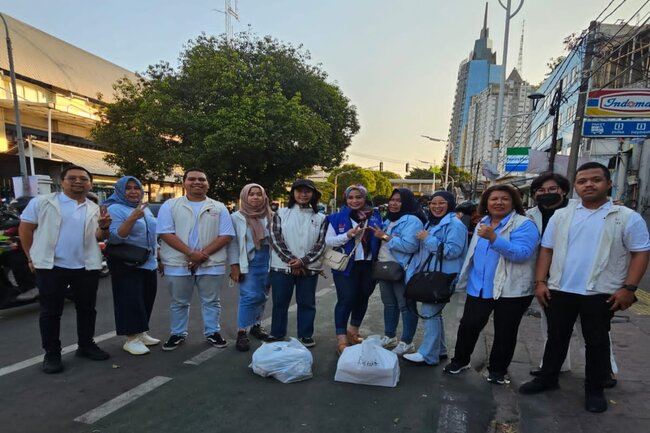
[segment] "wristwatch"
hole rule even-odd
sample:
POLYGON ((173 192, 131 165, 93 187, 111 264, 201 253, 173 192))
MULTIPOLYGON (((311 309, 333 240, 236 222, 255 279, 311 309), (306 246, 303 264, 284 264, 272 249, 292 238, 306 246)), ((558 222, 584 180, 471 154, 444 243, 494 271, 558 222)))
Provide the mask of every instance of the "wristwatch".
POLYGON ((621 287, 626 289, 632 292, 634 292, 637 290, 638 286, 633 284, 625 284, 621 286, 621 287))
POLYGON ((382 236, 382 240, 387 241, 389 241, 389 236, 386 234, 385 234, 382 236))

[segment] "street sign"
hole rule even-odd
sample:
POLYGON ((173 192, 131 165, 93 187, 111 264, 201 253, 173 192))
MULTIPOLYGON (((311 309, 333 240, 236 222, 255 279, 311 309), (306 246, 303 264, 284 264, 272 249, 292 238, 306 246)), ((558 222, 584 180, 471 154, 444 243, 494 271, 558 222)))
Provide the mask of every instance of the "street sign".
POLYGON ((523 172, 527 171, 529 162, 529 152, 530 148, 526 147, 512 147, 506 149, 506 155, 505 170, 508 172, 523 172))
POLYGON ((586 104, 585 115, 591 117, 617 117, 621 118, 632 117, 639 117, 650 118, 650 89, 643 88, 637 89, 608 89, 589 92, 586 104))
POLYGON ((644 137, 650 135, 650 120, 587 120, 583 122, 583 131, 582 135, 585 137, 644 137))

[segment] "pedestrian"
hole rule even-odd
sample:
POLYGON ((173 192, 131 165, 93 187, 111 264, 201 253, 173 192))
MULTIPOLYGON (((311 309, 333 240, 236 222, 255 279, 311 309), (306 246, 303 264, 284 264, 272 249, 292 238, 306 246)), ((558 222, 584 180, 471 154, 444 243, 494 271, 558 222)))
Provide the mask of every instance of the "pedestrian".
POLYGON ((227 258, 227 245, 235 235, 230 214, 224 204, 207 196, 209 185, 205 171, 198 168, 192 168, 185 171, 183 178, 185 195, 165 202, 159 209, 157 227, 157 232, 161 240, 160 257, 164 271, 164 278, 171 296, 170 314, 171 320, 171 335, 161 348, 166 351, 174 350, 185 341, 188 334, 189 309, 195 286, 201 302, 204 335, 208 343, 218 348, 225 348, 229 343, 221 336, 220 315, 221 311, 220 294, 223 283, 227 258))
POLYGON ((133 266, 117 259, 107 257, 108 265, 111 273, 116 333, 127 337, 122 349, 133 355, 141 355, 149 353, 148 346, 158 345, 161 341, 148 335, 149 324, 157 291, 157 252, 156 219, 143 202, 144 192, 140 180, 132 176, 124 176, 116 182, 113 193, 103 204, 107 207, 112 219, 108 244, 113 245, 128 244, 149 250, 149 255, 145 263, 138 266, 133 266))
MULTIPOLYGON (((432 195, 429 205, 429 216, 424 228, 415 235, 420 242, 419 251, 406 272, 406 282, 418 271, 436 271, 436 257, 440 244, 443 244, 442 272, 449 274, 458 274, 462 266, 467 250, 467 228, 455 213, 455 197, 447 191, 438 191, 432 195), (423 269, 427 262, 429 268, 423 269)), ((422 343, 416 352, 403 355, 404 359, 413 363, 423 365, 438 365, 441 359, 447 359, 447 350, 442 313, 445 304, 435 304, 423 303, 420 309, 421 317, 429 317, 424 320, 424 335, 422 343)))
POLYGON ((319 275, 322 271, 322 264, 320 259, 325 247, 325 236, 327 225, 325 215, 318 213, 318 205, 321 195, 312 181, 307 179, 299 179, 292 184, 289 194, 288 206, 280 209, 274 214, 271 229, 271 243, 272 247, 270 279, 273 301, 271 334, 266 341, 277 341, 285 339, 287 333, 289 305, 295 288, 297 308, 297 337, 305 347, 312 347, 316 344, 313 338, 316 304, 315 293, 319 275))
POLYGON ((536 253, 540 235, 533 221, 525 216, 521 199, 517 191, 509 185, 499 184, 490 187, 482 194, 479 205, 479 212, 483 217, 477 226, 469 246, 467 255, 459 275, 457 289, 466 291, 466 300, 462 317, 458 328, 454 356, 443 372, 457 374, 470 367, 471 355, 481 332, 494 311, 494 339, 490 353, 488 368, 488 382, 495 384, 509 383, 506 376, 517 342, 518 327, 533 298, 533 282, 536 253))
POLYGON ((268 337, 268 333, 261 324, 261 320, 268 297, 269 283, 270 242, 270 224, 273 213, 269 205, 269 200, 263 187, 255 183, 249 183, 240 191, 239 210, 231 215, 236 235, 235 240, 228 244, 228 257, 230 264, 230 276, 232 280, 239 283, 240 296, 238 314, 238 330, 236 344, 236 349, 242 352, 250 350, 250 341, 247 333, 259 339, 264 339, 268 337))
POLYGON ((110 355, 98 347, 94 340, 96 313, 95 307, 102 256, 97 242, 107 238, 111 219, 105 207, 100 207, 86 198, 86 193, 91 189, 93 178, 89 171, 79 166, 69 166, 61 172, 62 191, 38 196, 30 201, 22 215, 19 231, 22 246, 27 258, 30 269, 35 272, 41 310, 39 320, 42 343, 45 353, 42 369, 47 374, 63 372, 61 357, 60 324, 67 289, 71 290, 76 310, 78 345, 76 356, 98 361, 108 359, 110 355))
POLYGON ((332 214, 327 217, 328 225, 325 241, 327 246, 341 250, 346 254, 354 254, 343 271, 332 270, 333 277, 337 294, 337 301, 334 312, 335 327, 337 340, 337 352, 339 356, 347 346, 360 343, 363 339, 360 335, 359 328, 364 318, 368 305, 368 301, 374 290, 375 282, 372 278, 371 271, 372 263, 377 260, 380 243, 379 239, 374 236, 370 227, 383 224, 378 210, 373 209, 372 204, 369 200, 367 188, 360 184, 348 186, 344 192, 345 200, 345 206, 337 213, 332 214))
POLYGON ((403 271, 408 265, 413 255, 418 249, 419 242, 416 237, 416 233, 423 229, 423 224, 427 219, 419 204, 410 190, 405 188, 396 188, 391 194, 388 204, 386 218, 382 227, 374 226, 374 236, 383 241, 378 254, 378 262, 383 263, 390 262, 399 264, 400 277, 389 280, 380 278, 379 283, 381 298, 384 305, 384 335, 381 340, 384 347, 399 355, 416 351, 413 339, 416 331, 418 319, 416 314, 408 307, 405 295, 405 285, 403 271), (400 314, 402 318, 402 333, 398 342, 396 335, 400 314))
POLYGON ((612 184, 609 171, 603 164, 590 162, 580 166, 576 172, 574 187, 580 201, 572 202, 562 209, 556 211, 550 220, 544 234, 535 273, 535 295, 545 310, 548 322, 548 340, 545 348, 541 375, 522 385, 519 390, 522 394, 533 394, 558 388, 559 371, 566 354, 576 318, 579 316, 586 349, 585 389, 585 410, 592 412, 607 411, 608 404, 603 392, 604 380, 609 374, 610 322, 615 311, 625 310, 636 300, 635 291, 647 268, 650 254, 650 241, 646 224, 639 214, 623 206, 614 205, 607 196, 612 184))

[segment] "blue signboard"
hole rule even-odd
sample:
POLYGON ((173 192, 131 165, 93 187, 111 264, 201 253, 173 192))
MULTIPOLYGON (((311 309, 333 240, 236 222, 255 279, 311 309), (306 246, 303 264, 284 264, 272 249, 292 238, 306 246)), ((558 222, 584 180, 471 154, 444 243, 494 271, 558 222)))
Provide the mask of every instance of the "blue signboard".
POLYGON ((583 122, 583 131, 582 135, 585 137, 641 137, 650 136, 650 120, 589 120, 583 122))

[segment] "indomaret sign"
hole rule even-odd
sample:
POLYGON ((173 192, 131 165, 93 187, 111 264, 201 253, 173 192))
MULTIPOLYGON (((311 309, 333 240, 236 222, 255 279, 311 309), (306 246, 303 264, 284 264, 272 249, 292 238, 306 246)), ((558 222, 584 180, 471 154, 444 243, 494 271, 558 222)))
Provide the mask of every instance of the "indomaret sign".
POLYGON ((619 118, 634 117, 639 117, 650 118, 650 89, 644 88, 639 89, 614 89, 593 91, 588 94, 587 106, 585 111, 585 115, 591 117, 615 117, 619 118))

